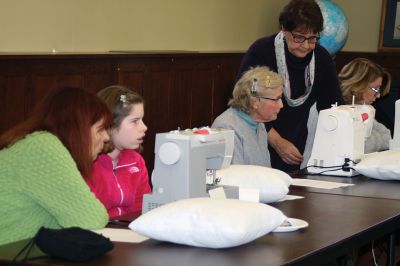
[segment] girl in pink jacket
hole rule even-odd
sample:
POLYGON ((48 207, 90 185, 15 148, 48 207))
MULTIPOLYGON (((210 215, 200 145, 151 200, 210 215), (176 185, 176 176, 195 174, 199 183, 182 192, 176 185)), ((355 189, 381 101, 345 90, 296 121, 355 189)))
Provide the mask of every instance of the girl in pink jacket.
POLYGON ((147 128, 143 121, 144 113, 144 101, 142 96, 125 87, 119 86, 111 86, 99 91, 98 96, 105 101, 110 108, 113 114, 113 124, 110 132, 111 140, 109 144, 105 146, 104 152, 94 161, 92 177, 87 182, 92 191, 104 205, 108 211, 110 219, 115 219, 119 217, 141 212, 143 195, 152 192, 149 183, 148 172, 143 158, 136 150, 140 149, 147 128))

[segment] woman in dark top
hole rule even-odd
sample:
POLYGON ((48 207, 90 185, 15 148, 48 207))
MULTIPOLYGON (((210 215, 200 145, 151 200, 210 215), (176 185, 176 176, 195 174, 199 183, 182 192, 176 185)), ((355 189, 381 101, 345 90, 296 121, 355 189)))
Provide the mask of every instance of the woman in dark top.
POLYGON ((279 73, 284 78, 283 107, 276 120, 267 124, 268 140, 272 167, 289 172, 299 169, 307 137, 307 123, 310 107, 316 102, 318 111, 330 107, 333 103, 339 105, 344 103, 342 98, 334 63, 328 52, 318 44, 319 34, 323 28, 323 19, 321 11, 317 3, 313 0, 291 0, 284 8, 279 17, 281 31, 277 34, 259 39, 251 45, 244 57, 240 68, 239 75, 253 66, 264 65, 279 73))

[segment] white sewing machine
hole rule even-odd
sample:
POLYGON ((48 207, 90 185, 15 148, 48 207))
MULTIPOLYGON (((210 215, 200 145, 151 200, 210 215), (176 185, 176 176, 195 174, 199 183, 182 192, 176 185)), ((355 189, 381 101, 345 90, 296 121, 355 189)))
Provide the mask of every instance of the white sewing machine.
POLYGON ((321 110, 319 114, 317 127, 311 155, 307 165, 308 172, 326 175, 351 176, 358 174, 352 167, 355 163, 359 162, 364 154, 364 143, 366 138, 371 135, 371 132, 375 115, 375 109, 369 105, 343 105, 341 106, 333 106, 329 109, 321 110))
MULTIPOLYGON (((156 135, 155 152, 155 164, 152 176, 153 192, 150 194, 145 194, 143 200, 142 213, 146 212, 167 203, 182 199, 197 197, 208 197, 206 181, 206 171, 211 169, 216 170, 229 166, 231 162, 232 158, 234 143, 234 131, 223 129, 210 129, 209 127, 200 129, 189 129, 181 131, 177 130, 166 133, 160 133, 156 135)), ((231 195, 231 197, 238 197, 238 191, 236 187, 236 195, 231 195)))
POLYGON ((400 100, 397 100, 395 103, 395 114, 394 127, 393 138, 389 143, 389 149, 392 150, 399 150, 400 148, 400 100))

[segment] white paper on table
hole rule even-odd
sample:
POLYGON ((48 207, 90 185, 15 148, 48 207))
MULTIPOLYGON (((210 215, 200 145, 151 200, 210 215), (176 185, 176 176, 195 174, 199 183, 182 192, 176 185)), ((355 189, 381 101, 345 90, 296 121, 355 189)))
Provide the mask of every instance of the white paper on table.
POLYGON ((302 196, 294 195, 286 195, 286 196, 276 202, 279 202, 291 200, 301 199, 305 197, 302 196))
POLYGON ((334 182, 318 180, 306 179, 297 178, 293 178, 292 181, 291 185, 300 186, 317 188, 326 189, 332 189, 342 187, 352 186, 355 184, 342 183, 338 182, 334 182))
POLYGON ((210 198, 217 199, 226 199, 226 195, 224 190, 223 187, 218 187, 214 189, 212 189, 208 191, 210 198))
POLYGON ((111 241, 120 242, 139 243, 149 239, 149 238, 139 234, 129 229, 108 228, 104 228, 104 229, 97 230, 93 230, 94 232, 102 235, 108 238, 110 238, 111 241))

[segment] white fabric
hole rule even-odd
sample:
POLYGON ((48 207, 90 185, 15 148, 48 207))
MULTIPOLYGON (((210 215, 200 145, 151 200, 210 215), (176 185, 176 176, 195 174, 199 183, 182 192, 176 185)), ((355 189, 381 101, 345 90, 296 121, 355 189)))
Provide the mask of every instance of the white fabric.
POLYGON ((316 108, 316 103, 311 106, 309 113, 309 116, 307 124, 308 134, 303 155, 303 160, 300 166, 300 169, 307 167, 308 162, 311 156, 313 144, 315 136, 318 120, 318 112, 316 108))
POLYGON ((249 242, 270 232, 279 226, 287 217, 279 210, 265 204, 229 199, 193 198, 178 201, 161 206, 144 214, 129 224, 129 228, 141 234, 157 240, 165 241, 199 247, 218 248, 224 248, 238 246, 249 242))
POLYGON ((227 168, 218 170, 216 172, 216 177, 221 179, 219 184, 224 185, 235 186, 246 189, 258 189, 260 192, 260 201, 266 203, 276 202, 286 196, 289 190, 288 187, 290 186, 292 178, 287 174, 279 170, 271 168, 253 165, 231 165, 227 168))
POLYGON ((365 176, 377 179, 386 180, 400 180, 400 150, 387 150, 389 151, 378 152, 369 154, 356 165, 354 167, 356 171, 365 176))

